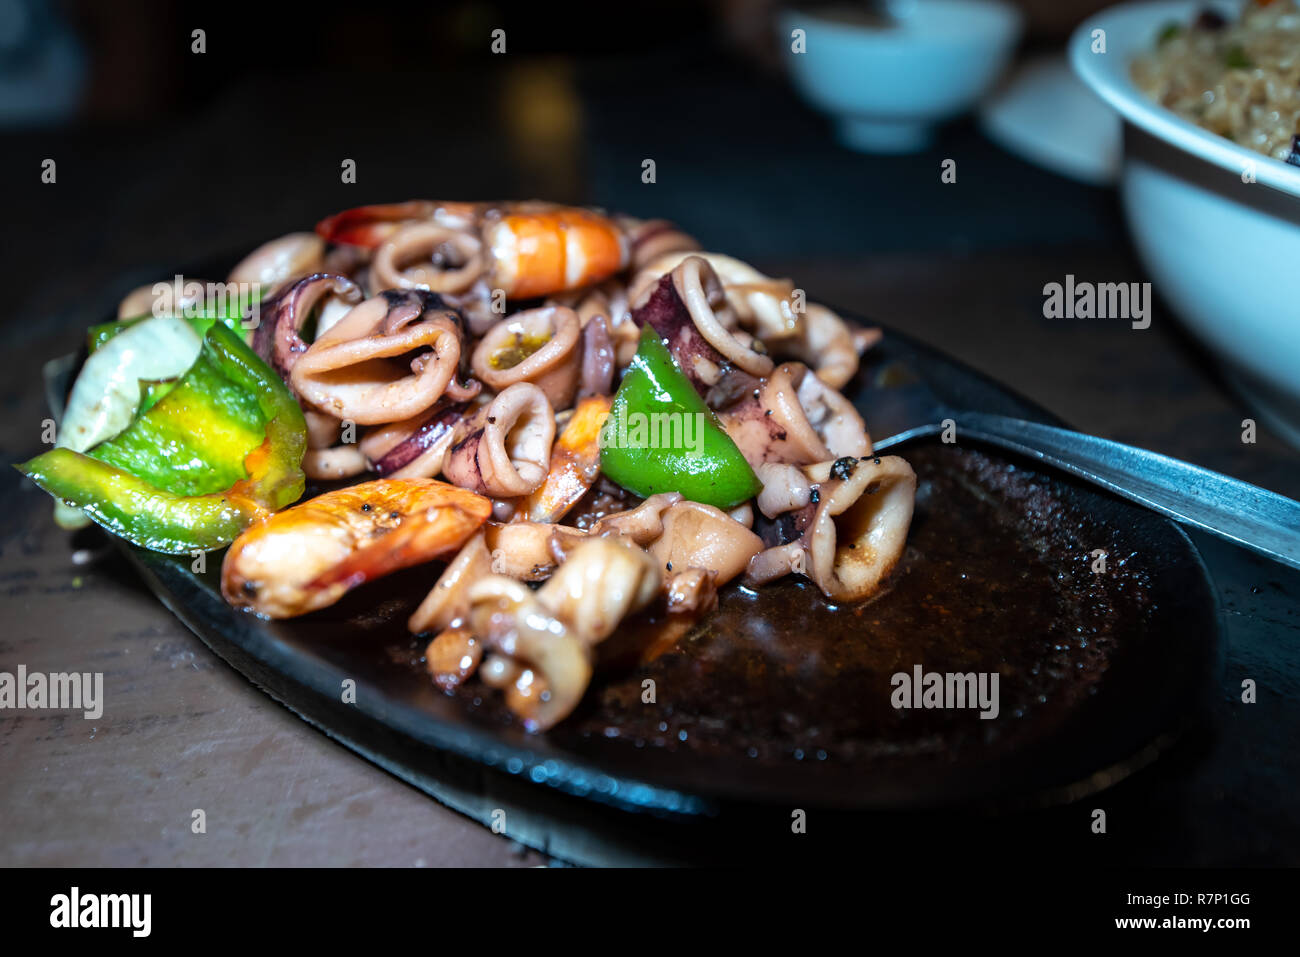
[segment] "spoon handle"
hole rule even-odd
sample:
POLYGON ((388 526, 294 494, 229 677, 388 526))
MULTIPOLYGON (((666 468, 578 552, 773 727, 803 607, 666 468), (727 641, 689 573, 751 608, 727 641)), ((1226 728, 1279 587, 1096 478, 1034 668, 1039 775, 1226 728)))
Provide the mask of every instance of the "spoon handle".
POLYGON ((965 435, 1044 461, 1176 520, 1204 530, 1291 567, 1300 568, 1300 502, 1207 469, 1149 451, 1065 429, 992 414, 970 412, 956 415, 958 437, 965 435))

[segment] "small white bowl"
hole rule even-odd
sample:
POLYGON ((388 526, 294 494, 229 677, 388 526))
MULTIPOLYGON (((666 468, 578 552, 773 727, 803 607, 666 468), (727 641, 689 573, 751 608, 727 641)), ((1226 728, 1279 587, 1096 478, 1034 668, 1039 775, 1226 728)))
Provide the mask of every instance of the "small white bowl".
POLYGON ((888 5, 896 22, 884 27, 873 27, 800 10, 784 10, 779 19, 782 41, 796 88, 819 109, 835 116, 841 143, 859 151, 894 153, 919 151, 929 143, 934 125, 969 109, 1003 72, 1021 32, 1022 18, 1017 8, 1000 0, 897 0, 888 5), (795 30, 803 30, 806 52, 793 51, 795 30))
MULTIPOLYGON (((1300 445, 1300 168, 1267 157, 1201 128, 1148 99, 1131 80, 1129 68, 1134 58, 1153 49, 1159 30, 1171 20, 1188 25, 1204 0, 1169 0, 1112 7, 1086 20, 1070 39, 1070 59, 1077 74, 1125 119, 1125 135, 1120 187, 1125 214, 1138 251, 1159 292, 1192 331, 1223 362, 1226 375, 1266 421, 1295 444, 1300 445), (1106 53, 1093 53, 1095 30, 1104 30, 1106 53)), ((1213 4, 1235 19, 1236 4, 1213 4)))

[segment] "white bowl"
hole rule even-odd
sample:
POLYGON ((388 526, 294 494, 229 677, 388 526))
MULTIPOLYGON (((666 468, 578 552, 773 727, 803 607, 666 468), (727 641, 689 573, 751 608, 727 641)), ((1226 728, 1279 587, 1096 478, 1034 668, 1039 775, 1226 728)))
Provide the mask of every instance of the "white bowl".
POLYGON ((1019 37, 1022 19, 1018 9, 1000 0, 897 0, 889 5, 897 22, 880 29, 796 10, 783 11, 780 17, 781 38, 795 85, 817 108, 836 116, 840 140, 850 148, 870 152, 913 152, 928 144, 935 124, 969 109, 1002 73, 1019 37), (802 29, 807 51, 793 52, 793 31, 802 29))
MULTIPOLYGON (((1158 30, 1172 20, 1187 25, 1205 2, 1172 1, 1121 5, 1088 18, 1070 40, 1070 59, 1077 74, 1125 119, 1125 141, 1120 186, 1124 210, 1139 253, 1159 292, 1197 337, 1224 363, 1224 372, 1261 416, 1294 444, 1300 444, 1300 168, 1266 157, 1203 129, 1148 99, 1130 79, 1129 67, 1135 56, 1153 49, 1158 30), (1104 30, 1106 53, 1093 53, 1094 30, 1104 30)), ((1214 4, 1235 17, 1235 4, 1214 4)))

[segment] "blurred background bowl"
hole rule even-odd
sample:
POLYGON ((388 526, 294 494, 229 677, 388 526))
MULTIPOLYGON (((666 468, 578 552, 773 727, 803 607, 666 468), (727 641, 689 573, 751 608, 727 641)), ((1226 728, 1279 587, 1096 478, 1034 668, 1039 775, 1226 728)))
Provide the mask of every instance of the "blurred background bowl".
MULTIPOLYGON (((1300 169, 1255 152, 1197 126, 1148 99, 1130 78, 1129 66, 1136 56, 1154 49, 1157 34, 1169 22, 1188 24, 1205 3, 1178 0, 1116 6, 1086 20, 1070 39, 1070 58, 1076 73, 1126 121, 1120 187, 1123 210, 1139 254, 1158 291, 1198 339, 1207 346, 1230 382, 1262 417, 1295 444, 1300 446, 1300 169), (1105 52, 1093 52, 1097 29, 1104 31, 1105 52)), ((1235 4, 1214 4, 1227 15, 1235 18, 1235 4)))
POLYGON ((793 81, 801 94, 820 110, 834 116, 842 144, 865 152, 913 152, 926 147, 935 124, 968 110, 1003 72, 1020 36, 1023 18, 1018 8, 998 0, 901 0, 887 3, 834 6, 782 11, 779 22, 793 81), (803 30, 806 52, 794 52, 795 30, 803 30))

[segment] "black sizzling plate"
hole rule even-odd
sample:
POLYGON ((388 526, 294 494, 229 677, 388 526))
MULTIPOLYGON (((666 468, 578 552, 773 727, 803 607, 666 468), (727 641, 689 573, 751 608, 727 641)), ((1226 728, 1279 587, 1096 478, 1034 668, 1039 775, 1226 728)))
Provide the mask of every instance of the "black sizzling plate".
MULTIPOLYGON (((598 675, 578 712, 548 734, 529 735, 511 720, 495 693, 474 681, 450 697, 436 689, 422 668, 423 641, 405 633, 404 620, 435 580, 441 565, 414 569, 359 590, 334 607, 297 620, 267 622, 229 608, 218 594, 219 559, 195 575, 188 560, 129 549, 152 589, 198 636, 270 694, 369 759, 482 820, 491 804, 471 799, 505 778, 521 807, 565 805, 579 825, 599 811, 588 802, 679 819, 714 816, 731 807, 866 809, 1030 805, 1070 800, 1107 786, 1154 759, 1195 716, 1219 662, 1219 615, 1203 564, 1187 536, 1171 522, 1083 484, 997 452, 932 443, 903 448, 922 480, 908 550, 888 593, 861 607, 833 608, 808 583, 791 580, 754 592, 728 585, 718 609, 691 636, 649 663, 617 665, 598 675), (980 720, 977 711, 894 710, 890 676, 917 666, 936 672, 998 671, 1001 711, 997 720, 980 720), (356 704, 340 704, 343 682, 356 681, 356 704), (656 704, 641 703, 644 679, 655 680, 656 704), (1107 551, 1107 572, 1093 572, 1095 548, 1107 551)), ((980 375, 896 333, 888 332, 847 394, 898 359, 913 367, 951 404, 1053 421, 1049 415, 980 375)))

